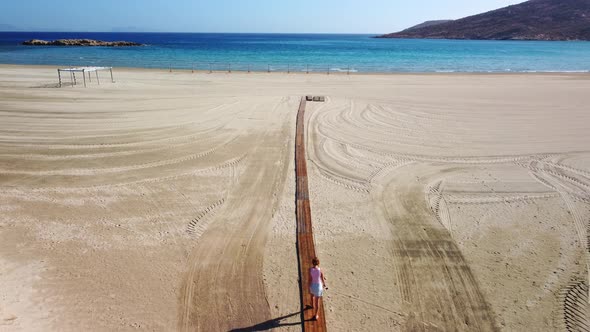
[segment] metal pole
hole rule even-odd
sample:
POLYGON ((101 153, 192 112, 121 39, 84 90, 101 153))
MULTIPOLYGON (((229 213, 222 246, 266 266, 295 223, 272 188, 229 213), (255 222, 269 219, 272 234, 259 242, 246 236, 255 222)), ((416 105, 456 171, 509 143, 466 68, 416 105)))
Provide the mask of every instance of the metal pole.
POLYGON ((91 74, 89 71, 88 74, 89 82, 91 82, 91 74))
POLYGON ((111 66, 110 70, 111 80, 113 84, 115 82, 113 77, 112 68, 111 66))
POLYGON ((58 82, 60 89, 62 86, 61 73, 60 69, 57 69, 58 75, 58 81, 59 83, 58 82))
POLYGON ((231 73, 231 63, 229 63, 228 66, 228 73, 231 73))
POLYGON ((76 77, 75 72, 73 72, 74 84, 75 85, 77 85, 77 81, 76 77))
POLYGON ((288 64, 288 74, 290 74, 290 64, 288 64))
POLYGON ((306 74, 309 74, 309 64, 307 64, 306 67, 306 74))
POLYGON ((86 84, 86 78, 85 71, 83 68, 82 72, 83 74, 83 79, 85 89, 87 87, 86 84))
POLYGON ((94 71, 96 72, 96 76, 98 85, 100 85, 99 77, 98 70, 94 71))
POLYGON ((194 64, 195 63, 191 64, 191 72, 194 73, 194 64))

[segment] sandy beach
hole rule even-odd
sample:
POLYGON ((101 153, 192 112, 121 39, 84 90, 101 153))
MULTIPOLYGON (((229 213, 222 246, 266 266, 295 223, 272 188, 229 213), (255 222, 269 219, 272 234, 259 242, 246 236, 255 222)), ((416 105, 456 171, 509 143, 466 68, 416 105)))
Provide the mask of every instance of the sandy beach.
POLYGON ((442 74, 346 75, 267 73, 212 73, 114 68, 116 84, 106 78, 96 85, 57 88, 56 67, 0 65, 0 331, 214 331, 301 330, 296 242, 294 144, 297 109, 302 95, 326 95, 326 103, 310 103, 306 110, 307 164, 315 243, 329 287, 324 298, 327 328, 333 331, 577 331, 590 326, 588 296, 590 194, 590 74, 442 74))

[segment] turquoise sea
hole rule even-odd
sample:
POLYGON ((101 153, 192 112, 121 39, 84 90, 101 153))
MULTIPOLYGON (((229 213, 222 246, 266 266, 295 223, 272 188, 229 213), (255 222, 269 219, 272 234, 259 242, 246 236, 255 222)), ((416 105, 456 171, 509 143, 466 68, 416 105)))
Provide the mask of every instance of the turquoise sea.
POLYGON ((376 72, 590 72, 590 42, 485 41, 376 39, 369 35, 287 34, 220 34, 198 33, 100 33, 46 32, 0 32, 0 64, 17 64, 69 66, 102 66, 189 69, 203 70, 302 71, 324 72, 329 71, 376 72), (19 45, 25 40, 35 38, 49 40, 64 38, 87 38, 111 41, 122 40, 139 42, 147 45, 142 47, 111 48, 103 47, 36 47, 19 45))

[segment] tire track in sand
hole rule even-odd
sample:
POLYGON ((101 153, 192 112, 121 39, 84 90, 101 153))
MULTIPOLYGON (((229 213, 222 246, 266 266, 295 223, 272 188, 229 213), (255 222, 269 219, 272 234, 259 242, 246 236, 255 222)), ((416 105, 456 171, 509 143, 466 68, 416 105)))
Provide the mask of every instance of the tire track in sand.
POLYGON ((448 331, 497 331, 492 310, 487 303, 469 266, 447 229, 437 219, 424 196, 424 186, 432 182, 433 178, 442 172, 448 171, 449 167, 426 164, 413 164, 412 168, 403 168, 383 179, 381 186, 375 186, 376 214, 390 227, 392 236, 392 254, 396 271, 395 282, 398 286, 408 317, 405 329, 411 331, 443 330, 448 331))
POLYGON ((240 177, 210 226, 202 235, 189 257, 188 271, 183 280, 179 302, 178 329, 182 331, 227 331, 256 325, 271 319, 270 310, 266 296, 262 273, 264 248, 269 230, 273 209, 278 203, 279 195, 273 196, 278 188, 282 188, 287 175, 289 156, 285 148, 292 140, 289 133, 292 120, 285 121, 285 117, 289 118, 288 113, 289 100, 282 100, 271 112, 267 109, 253 110, 252 116, 267 121, 258 133, 243 137, 251 141, 248 160, 240 177))
POLYGON ((590 305, 588 301, 588 284, 584 281, 576 281, 567 286, 562 292, 561 296, 563 303, 563 322, 568 332, 590 332, 590 305))

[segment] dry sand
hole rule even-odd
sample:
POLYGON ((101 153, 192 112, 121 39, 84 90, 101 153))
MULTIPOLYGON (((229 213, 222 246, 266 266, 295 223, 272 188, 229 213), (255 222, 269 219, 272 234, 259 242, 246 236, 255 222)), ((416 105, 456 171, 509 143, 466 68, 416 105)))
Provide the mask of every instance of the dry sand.
POLYGON ((55 67, 0 66, 0 331, 113 331, 140 330, 159 331, 300 330, 298 275, 295 239, 293 142, 299 97, 306 94, 327 95, 327 102, 308 105, 307 124, 310 194, 316 243, 329 288, 325 299, 328 329, 335 331, 527 331, 583 330, 588 323, 588 229, 590 218, 590 75, 583 74, 473 75, 395 75, 213 74, 123 69, 115 71, 116 84, 55 88, 55 67))

